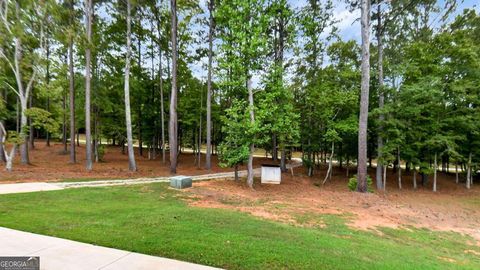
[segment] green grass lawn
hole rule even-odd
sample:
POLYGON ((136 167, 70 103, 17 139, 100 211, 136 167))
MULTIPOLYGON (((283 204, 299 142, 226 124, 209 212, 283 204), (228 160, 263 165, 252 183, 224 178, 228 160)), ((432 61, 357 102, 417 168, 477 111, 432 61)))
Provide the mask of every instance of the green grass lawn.
POLYGON ((480 269, 480 258, 475 252, 480 252, 480 247, 468 245, 469 238, 453 233, 443 233, 417 229, 405 230, 381 229, 382 234, 349 229, 345 224, 345 217, 329 215, 311 215, 299 217, 299 222, 309 222, 316 219, 326 224, 326 228, 297 226, 259 219, 244 213, 228 210, 190 207, 183 200, 184 194, 167 188, 165 183, 140 186, 92 188, 85 188, 23 194, 0 195, 0 226, 76 240, 89 243, 231 269, 460 269, 480 269))

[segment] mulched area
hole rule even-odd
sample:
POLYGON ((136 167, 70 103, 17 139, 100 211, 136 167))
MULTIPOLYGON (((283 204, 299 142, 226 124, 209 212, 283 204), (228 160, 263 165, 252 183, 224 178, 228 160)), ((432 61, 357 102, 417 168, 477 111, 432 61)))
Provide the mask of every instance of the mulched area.
MULTIPOLYGON (((63 153, 63 145, 58 143, 54 143, 49 147, 42 141, 37 141, 34 148, 29 153, 31 164, 27 165, 20 164, 20 158, 17 154, 14 164, 12 173, 0 169, 0 183, 51 181, 98 179, 109 179, 151 177, 170 176, 168 151, 166 154, 166 160, 165 165, 162 161, 161 152, 157 154, 156 159, 148 159, 148 151, 144 149, 143 156, 139 156, 138 149, 135 149, 136 160, 138 169, 137 173, 128 171, 128 156, 122 153, 122 148, 118 146, 107 146, 104 155, 103 161, 93 164, 93 171, 88 172, 85 167, 86 158, 84 144, 77 148, 77 164, 69 164, 69 155, 63 153)), ((183 153, 179 155, 177 171, 177 175, 197 175, 210 173, 234 171, 232 168, 223 168, 219 166, 217 156, 212 156, 212 167, 210 171, 204 169, 205 155, 201 156, 201 167, 195 165, 196 157, 190 153, 183 153)), ((263 158, 254 158, 254 165, 257 166, 267 160, 263 158)), ((240 169, 245 169, 245 166, 241 166, 240 169)))

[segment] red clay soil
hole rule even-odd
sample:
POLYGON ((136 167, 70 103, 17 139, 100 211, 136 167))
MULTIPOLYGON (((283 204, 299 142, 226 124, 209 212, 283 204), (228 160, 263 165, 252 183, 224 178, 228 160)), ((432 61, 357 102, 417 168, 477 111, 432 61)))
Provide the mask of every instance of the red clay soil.
MULTIPOLYGON (((31 165, 24 165, 20 164, 19 154, 16 157, 12 172, 7 172, 0 168, 0 182, 4 183, 15 182, 60 181, 65 180, 107 179, 151 177, 168 176, 170 175, 167 151, 166 164, 162 163, 161 151, 155 160, 149 160, 147 156, 148 151, 144 149, 144 156, 140 158, 137 148, 135 152, 138 170, 137 172, 130 172, 128 169, 128 156, 122 153, 121 147, 107 146, 103 161, 98 163, 93 163, 93 171, 89 172, 85 170, 85 162, 86 158, 84 144, 77 148, 77 164, 69 164, 69 154, 63 154, 63 145, 58 143, 53 144, 48 148, 42 140, 35 143, 35 149, 29 151, 31 165)), ((221 168, 218 164, 218 160, 216 156, 212 156, 212 168, 210 172, 204 168, 205 155, 202 155, 202 167, 198 168, 194 165, 195 157, 190 153, 184 153, 179 156, 178 163, 177 174, 190 175, 196 175, 219 172, 223 172, 234 171, 230 168, 221 168)), ((257 166, 266 160, 261 158, 256 158, 254 164, 257 166)), ((240 167, 240 169, 245 169, 245 167, 240 167)))
MULTIPOLYGON (((348 191, 346 172, 336 168, 333 179, 321 187, 314 184, 322 180, 326 170, 318 171, 313 178, 306 176, 303 168, 297 168, 293 178, 290 173, 283 173, 281 185, 262 185, 256 182, 253 190, 247 187, 244 182, 226 181, 211 181, 198 183, 191 189, 184 191, 192 194, 195 199, 191 200, 189 204, 201 207, 206 207, 236 209, 263 218, 272 219, 304 226, 322 226, 317 220, 315 224, 305 224, 305 220, 299 221, 299 217, 311 214, 340 214, 348 220, 348 225, 357 229, 375 229, 379 227, 389 227, 394 228, 405 227, 427 228, 431 230, 452 231, 469 235, 478 240, 476 244, 480 245, 480 189, 477 185, 468 191, 463 184, 455 184, 454 175, 439 174, 437 193, 432 192, 431 185, 414 190, 412 186, 412 179, 410 175, 403 176, 403 190, 397 189, 396 175, 388 171, 387 175, 388 187, 387 193, 377 192, 365 194, 348 191)), ((369 174, 374 175, 373 169, 369 174)))
MULTIPOLYGON (((200 207, 228 208, 246 212, 267 219, 272 219, 304 226, 322 226, 321 221, 315 220, 313 224, 299 220, 300 215, 319 214, 337 214, 348 218, 350 226, 359 229, 374 229, 378 227, 423 227, 434 230, 452 231, 470 235, 480 242, 480 188, 477 183, 471 190, 465 189, 464 184, 455 184, 454 175, 439 173, 438 192, 431 192, 431 176, 429 185, 413 191, 411 175, 403 173, 403 190, 397 189, 396 174, 388 172, 387 193, 377 192, 370 194, 361 194, 348 191, 346 171, 334 168, 334 178, 324 186, 314 185, 322 180, 325 173, 324 169, 316 171, 314 177, 307 177, 303 168, 296 168, 294 178, 288 173, 283 173, 281 185, 262 185, 256 181, 254 190, 247 187, 243 181, 238 182, 220 180, 195 183, 194 187, 184 191, 197 199, 189 200, 191 204, 200 207)), ((164 176, 170 175, 168 163, 162 164, 160 155, 156 160, 150 160, 146 157, 139 157, 136 150, 138 172, 128 172, 127 155, 122 155, 120 147, 107 147, 104 162, 94 163, 92 173, 85 170, 85 150, 83 146, 78 149, 78 164, 69 164, 69 156, 62 153, 62 144, 55 144, 47 148, 44 142, 37 142, 35 149, 30 151, 31 165, 20 165, 18 155, 11 173, 0 170, 0 183, 15 182, 46 181, 129 178, 164 176)), ((194 156, 190 154, 180 154, 177 174, 194 175, 209 173, 205 169, 194 166, 194 156)), ((233 170, 219 167, 217 159, 213 157, 211 173, 233 170)), ((257 158, 254 164, 266 163, 267 159, 257 158)), ((375 171, 370 171, 372 178, 375 171)))

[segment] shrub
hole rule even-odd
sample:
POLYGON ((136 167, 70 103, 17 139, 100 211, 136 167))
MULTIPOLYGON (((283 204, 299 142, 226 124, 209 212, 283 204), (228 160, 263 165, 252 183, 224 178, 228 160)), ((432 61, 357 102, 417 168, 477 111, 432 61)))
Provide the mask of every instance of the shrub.
MULTIPOLYGON (((350 191, 355 191, 357 187, 357 175, 354 175, 354 176, 350 178, 348 183, 348 187, 350 191)), ((372 179, 368 174, 367 177, 367 188, 368 192, 373 192, 373 188, 372 187, 373 183, 372 179)))
POLYGON ((104 157, 106 150, 105 146, 101 144, 100 143, 97 147, 99 148, 97 149, 98 157, 99 161, 104 161, 104 157))

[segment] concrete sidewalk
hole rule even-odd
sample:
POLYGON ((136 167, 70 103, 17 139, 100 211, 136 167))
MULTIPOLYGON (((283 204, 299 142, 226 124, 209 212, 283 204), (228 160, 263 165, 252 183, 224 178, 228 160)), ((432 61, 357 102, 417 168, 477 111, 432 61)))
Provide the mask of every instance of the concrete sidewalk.
POLYGON ((67 269, 72 270, 92 270, 96 269, 109 270, 131 270, 150 269, 173 270, 181 269, 190 270, 213 270, 218 268, 209 267, 166 258, 152 256, 115 249, 92 245, 64 239, 19 231, 6 228, 0 227, 0 256, 40 256, 40 270, 47 270, 67 269))
POLYGON ((55 190, 59 190, 64 188, 53 183, 39 182, 34 182, 32 183, 26 183, 4 184, 0 184, 0 194, 22 193, 31 192, 44 191, 55 190))

